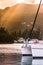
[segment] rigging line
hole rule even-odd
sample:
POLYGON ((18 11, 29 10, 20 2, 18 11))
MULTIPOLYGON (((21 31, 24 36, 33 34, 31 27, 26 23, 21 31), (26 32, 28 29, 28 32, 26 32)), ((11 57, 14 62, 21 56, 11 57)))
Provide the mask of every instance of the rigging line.
POLYGON ((31 38, 32 34, 35 24, 38 14, 40 7, 42 0, 40 0, 40 1, 37 12, 33 23, 33 26, 30 33, 29 38, 31 38))

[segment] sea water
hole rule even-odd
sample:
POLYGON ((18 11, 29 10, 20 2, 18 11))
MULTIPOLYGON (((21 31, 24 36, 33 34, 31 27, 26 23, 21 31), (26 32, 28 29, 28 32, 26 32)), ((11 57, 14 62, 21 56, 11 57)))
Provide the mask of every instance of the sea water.
POLYGON ((43 65, 43 59, 33 59, 32 56, 24 56, 11 54, 4 55, 6 54, 0 54, 0 65, 43 65))
POLYGON ((38 58, 39 59, 33 59, 33 57, 31 56, 22 56, 21 53, 21 49, 20 51, 22 44, 17 44, 19 45, 15 44, 1 44, 0 47, 0 65, 43 65, 43 57, 42 59, 38 58))

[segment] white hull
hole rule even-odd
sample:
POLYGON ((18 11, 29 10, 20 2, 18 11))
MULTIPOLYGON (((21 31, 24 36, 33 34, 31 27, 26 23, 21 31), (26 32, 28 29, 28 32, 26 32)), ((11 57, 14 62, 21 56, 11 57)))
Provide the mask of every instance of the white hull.
POLYGON ((27 55, 31 56, 32 54, 32 50, 30 44, 27 48, 27 46, 24 47, 24 45, 21 50, 22 51, 22 55, 27 55))
POLYGON ((21 50, 22 52, 22 56, 23 54, 26 55, 31 55, 31 53, 33 57, 43 57, 43 44, 33 44, 28 44, 28 47, 26 48, 23 47, 21 50), (29 45, 31 46, 31 50, 29 49, 29 45))
POLYGON ((32 47, 32 56, 35 57, 43 57, 43 44, 34 44, 30 46, 32 47))

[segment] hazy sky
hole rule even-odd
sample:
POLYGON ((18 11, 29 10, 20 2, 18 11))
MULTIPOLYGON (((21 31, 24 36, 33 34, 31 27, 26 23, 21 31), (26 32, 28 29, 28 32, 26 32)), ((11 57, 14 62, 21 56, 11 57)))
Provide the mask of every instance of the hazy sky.
MULTIPOLYGON (((26 3, 31 4, 29 3, 34 4, 36 3, 36 4, 40 2, 40 0, 0 0, 0 8, 3 8, 14 5, 17 3, 26 3)), ((43 3, 43 0, 42 1, 43 3)))

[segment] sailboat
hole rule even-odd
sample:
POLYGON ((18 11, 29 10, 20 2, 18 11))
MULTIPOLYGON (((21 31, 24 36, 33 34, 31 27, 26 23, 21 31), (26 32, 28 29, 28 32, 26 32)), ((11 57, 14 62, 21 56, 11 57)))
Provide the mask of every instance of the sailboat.
MULTIPOLYGON (((38 42, 36 42, 32 44, 33 43, 29 44, 28 45, 28 41, 24 43, 26 44, 21 47, 21 51, 23 56, 27 56, 38 57, 36 58, 40 57, 38 58, 43 58, 43 44, 41 44, 38 42)), ((32 28, 30 34, 29 38, 31 38, 32 32, 33 32, 33 28, 34 28, 37 17, 40 7, 42 0, 40 0, 40 1, 36 15, 34 20, 32 28)))

